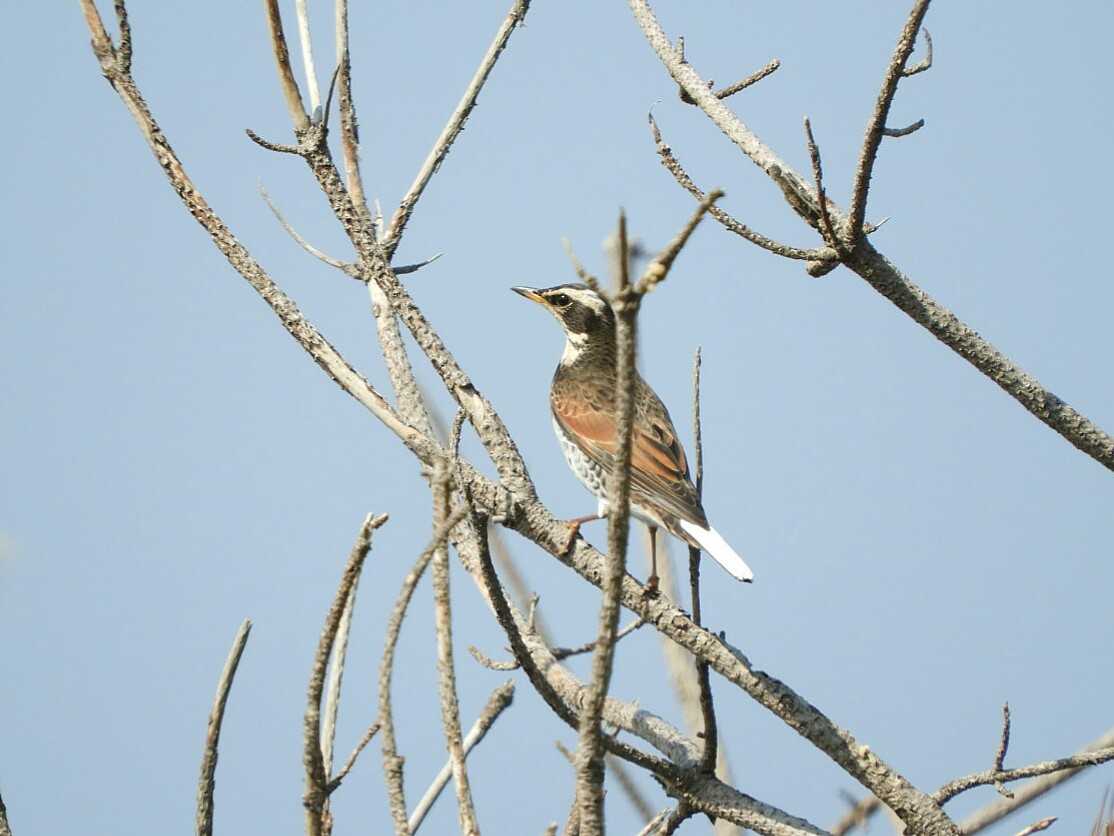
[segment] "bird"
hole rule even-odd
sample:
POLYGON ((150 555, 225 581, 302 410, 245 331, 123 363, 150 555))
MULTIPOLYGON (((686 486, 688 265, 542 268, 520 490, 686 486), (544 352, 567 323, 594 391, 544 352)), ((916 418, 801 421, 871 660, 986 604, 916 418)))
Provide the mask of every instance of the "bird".
MULTIPOLYGON (((615 385, 617 356, 615 317, 609 302, 586 284, 570 283, 546 288, 512 287, 515 292, 547 309, 563 327, 566 343, 552 380, 549 397, 554 430, 568 465, 580 482, 598 498, 597 514, 569 520, 574 537, 582 523, 605 517, 608 510, 608 481, 618 444, 615 385)), ((738 581, 752 582, 753 571, 708 521, 699 494, 690 476, 686 454, 665 405, 636 370, 634 378, 634 413, 632 427, 630 506, 632 515, 646 523, 650 533, 652 565, 648 588, 656 591, 656 532, 659 527, 691 546, 702 549, 738 581)))

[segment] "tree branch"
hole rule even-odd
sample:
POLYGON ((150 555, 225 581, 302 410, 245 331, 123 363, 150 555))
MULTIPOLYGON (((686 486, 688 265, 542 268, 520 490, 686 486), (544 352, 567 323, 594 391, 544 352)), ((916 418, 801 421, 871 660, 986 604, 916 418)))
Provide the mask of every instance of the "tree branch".
POLYGON ((478 96, 514 31, 524 20, 529 8, 529 0, 516 0, 500 27, 463 95, 421 167, 415 179, 392 217, 384 237, 384 250, 388 261, 393 257, 414 208, 432 177, 443 161, 475 106, 478 96))
MULTIPOLYGON (((493 691, 485 707, 469 731, 463 742, 463 752, 465 757, 482 741, 493 724, 512 703, 514 694, 514 680, 508 680, 493 691)), ((451 757, 432 782, 410 816, 409 821, 410 832, 415 833, 451 778, 453 767, 451 757)))
MULTIPOLYGON (((452 629, 448 546, 443 542, 433 551, 432 572, 437 649, 438 682, 442 723, 458 801, 460 831, 467 836, 478 836, 479 830, 465 762, 465 753, 462 739, 452 643, 452 629)), ((450 465, 443 459, 432 479, 434 529, 443 526, 448 514, 450 498, 450 465)))
MULTIPOLYGON (((854 179, 846 235, 853 248, 865 237, 863 227, 872 172, 886 126, 890 108, 906 66, 915 46, 917 36, 931 0, 916 0, 906 22, 884 77, 871 119, 868 123, 854 179)), ((902 135, 913 132, 916 128, 911 129, 894 135, 902 135)))
POLYGON ((932 798, 940 804, 944 804, 959 794, 975 787, 1041 776, 1066 770, 1077 770, 1114 760, 1114 745, 1103 748, 1082 752, 1072 756, 1052 761, 1039 762, 1025 767, 1007 770, 990 769, 956 779, 946 784, 934 793, 932 798))
POLYGON ((282 24, 281 13, 278 7, 278 0, 264 0, 268 26, 281 87, 290 117, 294 126, 296 136, 300 137, 309 127, 309 120, 305 110, 302 98, 290 64, 289 54, 282 24))
MULTIPOLYGON (((197 796, 196 829, 198 836, 212 836, 214 803, 215 776, 220 735, 225 709, 235 675, 252 627, 251 621, 246 619, 239 627, 219 678, 215 697, 208 719, 205 745, 201 765, 197 796)), ((3 804, 0 800, 0 836, 11 836, 3 804)))
POLYGON ((343 572, 334 600, 326 617, 315 655, 307 690, 307 705, 304 718, 303 735, 303 763, 306 775, 306 788, 303 802, 306 812, 306 824, 308 836, 319 836, 323 832, 325 805, 328 795, 328 774, 323 753, 321 718, 321 706, 327 667, 344 613, 370 548, 372 533, 389 519, 385 513, 377 516, 368 514, 363 522, 343 572))

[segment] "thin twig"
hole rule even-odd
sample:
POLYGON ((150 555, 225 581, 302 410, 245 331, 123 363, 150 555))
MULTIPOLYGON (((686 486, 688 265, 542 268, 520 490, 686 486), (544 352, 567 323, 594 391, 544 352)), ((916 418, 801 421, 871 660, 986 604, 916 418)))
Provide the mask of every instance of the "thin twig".
MULTIPOLYGON (((1004 771, 1004 761, 1010 742, 1011 719, 1008 701, 1002 705, 1003 723, 999 745, 995 755, 993 769, 996 773, 1004 771)), ((1007 798, 1013 798, 1013 793, 1000 781, 995 781, 994 785, 999 794, 1007 798)))
POLYGON ((388 261, 392 258, 414 208, 432 177, 443 161, 475 106, 478 97, 496 63, 504 50, 514 30, 523 22, 529 8, 530 0, 515 0, 478 67, 464 93, 419 170, 418 174, 392 217, 384 237, 383 247, 388 261))
POLYGON ((928 29, 922 26, 920 30, 926 42, 926 57, 913 66, 906 67, 903 71, 903 77, 907 78, 927 70, 931 68, 933 63, 933 44, 931 36, 928 29))
POLYGON ((377 720, 370 725, 351 752, 342 767, 329 781, 327 785, 327 790, 330 795, 337 789, 353 768, 359 756, 381 728, 382 724, 377 720))
POLYGON ((362 524, 346 564, 335 596, 326 618, 316 651, 307 689, 307 705, 304 718, 303 735, 303 763, 306 775, 304 801, 308 836, 319 836, 323 830, 325 806, 328 795, 328 771, 323 757, 321 707, 327 669, 345 609, 371 547, 372 533, 388 520, 387 514, 373 515, 368 513, 362 524))
POLYGON ((727 86, 715 92, 716 99, 725 99, 759 82, 779 69, 781 65, 780 59, 774 58, 758 71, 735 83, 727 86))
POLYGON ((1108 745, 1103 748, 1088 750, 1059 760, 1039 762, 1025 767, 1008 770, 1000 770, 992 769, 962 777, 947 783, 933 794, 933 800, 942 805, 958 795, 975 787, 993 784, 997 782, 1010 782, 1026 778, 1037 777, 1070 770, 1074 771, 1114 760, 1114 745, 1108 745))
POLYGON ((351 87, 351 59, 349 45, 348 0, 335 0, 335 25, 336 59, 339 70, 338 84, 339 88, 338 108, 341 127, 341 145, 349 194, 359 216, 374 235, 374 227, 368 207, 359 161, 359 135, 355 104, 351 87))
POLYGON ((389 806, 397 834, 409 836, 409 831, 402 771, 403 759, 398 753, 393 718, 391 687, 396 647, 409 604, 417 585, 433 557, 434 550, 448 537, 450 532, 468 513, 468 506, 462 505, 438 528, 426 549, 421 553, 405 578, 387 623, 384 650, 379 670, 378 685, 378 718, 382 726, 382 759, 389 806))
MULTIPOLYGON (((703 769, 714 774, 716 769, 718 750, 718 729, 708 667, 706 661, 696 658, 696 672, 699 691, 699 701, 703 725, 703 737, 704 747, 701 763, 703 769)), ((693 371, 693 395, 692 418, 694 458, 693 475, 698 497, 703 498, 703 452, 700 401, 702 355, 699 346, 694 354, 693 371)), ((695 624, 702 625, 700 590, 700 548, 689 546, 689 559, 690 589, 692 617, 695 624)))
POLYGON ((819 210, 821 231, 826 243, 842 255, 843 246, 833 226, 828 207, 828 200, 824 191, 822 163, 819 149, 814 139, 809 118, 805 117, 804 123, 807 145, 811 163, 819 210))
POLYGON ((846 234, 853 248, 865 237, 863 228, 872 173, 892 103, 909 58, 915 46, 917 35, 929 6, 930 0, 916 0, 899 38, 883 81, 871 118, 868 123, 853 183, 846 234))
MULTIPOLYGON (((197 796, 196 829, 198 836, 211 836, 213 829, 215 774, 220 736, 224 713, 234 677, 247 642, 252 625, 251 621, 246 619, 239 627, 219 678, 215 697, 208 719, 205 744, 201 764, 197 796)), ((0 800, 0 836, 11 836, 3 804, 0 800)))
POLYGON ((661 833, 661 829, 673 811, 672 808, 666 808, 651 818, 643 828, 638 832, 637 836, 657 836, 661 833))
MULTIPOLYGON (((514 682, 510 679, 494 690, 483 710, 469 731, 463 742, 463 749, 465 758, 482 741, 488 731, 499 717, 512 704, 514 693, 514 682)), ((415 833, 452 776, 452 763, 451 758, 442 768, 416 806, 409 819, 410 833, 415 833)))
MULTIPOLYGON (((460 831, 467 836, 478 836, 479 830, 467 772, 461 730, 452 641, 452 628, 448 545, 443 543, 434 550, 432 565, 435 622, 437 641, 437 662, 440 704, 443 729, 452 767, 452 774, 457 795, 460 831)), ((447 460, 442 462, 432 481, 434 529, 442 526, 449 512, 451 476, 450 464, 447 460)), ((459 430, 454 430, 455 439, 459 442, 459 430)))
MULTIPOLYGON (((601 836, 604 830, 603 803, 604 759, 601 723, 603 708, 611 678, 623 577, 625 573, 630 507, 631 444, 634 403, 636 320, 640 299, 637 289, 630 284, 627 271, 628 261, 625 214, 619 213, 620 268, 619 285, 610 302, 615 314, 617 351, 615 390, 616 443, 607 488, 609 510, 608 555, 602 587, 598 634, 588 689, 581 713, 577 761, 576 791, 580 831, 587 836, 601 836)), ((663 279, 673 259, 666 256, 660 273, 663 279)))
MULTIPOLYGON (((724 228, 740 236, 763 249, 786 258, 808 261, 832 260, 837 255, 831 249, 803 249, 783 244, 756 232, 717 206, 711 206, 709 212, 724 228)), ((672 149, 663 139, 659 128, 651 113, 648 118, 656 148, 663 165, 673 176, 677 182, 697 200, 701 202, 705 200, 705 194, 694 182, 673 153, 672 149)))
POLYGON ((1058 820, 1058 817, 1053 816, 1042 819, 1035 823, 1030 825, 1019 832, 1016 836, 1032 836, 1030 835, 1047 829, 1058 820))
POLYGON ((133 50, 131 29, 124 0, 115 0, 114 7, 120 34, 120 43, 118 48, 117 57, 122 70, 130 73, 131 67, 133 50))
MULTIPOLYGON (((307 0, 295 0, 295 5, 299 36, 308 93, 310 101, 310 112, 316 118, 321 102, 319 88, 313 56, 312 43, 307 5, 307 0)), ((326 113, 323 118, 328 118, 326 113)))
POLYGON ((831 836, 844 836, 855 828, 865 828, 871 817, 883 807, 877 797, 870 795, 854 803, 851 808, 830 830, 831 836))
MULTIPOLYGON (((597 647, 597 640, 591 640, 581 645, 573 647, 553 647, 552 651, 554 658, 560 661, 570 657, 591 652, 597 647)), ((616 643, 635 631, 646 623, 639 617, 616 632, 615 640, 616 643)))
POLYGON ((563 238, 562 243, 575 272, 582 282, 600 294, 601 285, 597 277, 587 271, 576 255, 571 243, 567 238, 563 238))
POLYGON ((653 817, 654 812, 649 802, 642 793, 636 783, 626 763, 614 755, 608 754, 606 758, 607 767, 617 782, 620 788, 631 803, 639 817, 644 820, 653 817))
POLYGON ((309 126, 309 119, 306 113, 300 91, 291 68, 288 49, 283 29, 282 19, 277 0, 264 0, 268 25, 281 88, 296 135, 300 136, 309 126))
POLYGON ((666 278, 676 258, 711 207, 724 195, 723 191, 717 189, 708 194, 700 203, 689 220, 677 235, 648 263, 634 289, 636 295, 643 296, 652 291, 666 278))
MULTIPOLYGON (((967 836, 979 832, 1019 809, 1063 783, 1083 773, 1086 768, 1081 766, 1047 774, 1016 788, 1012 799, 999 798, 992 803, 970 815, 960 823, 960 831, 967 836)), ((1079 752, 1079 754, 1097 751, 1114 747, 1114 728, 1110 729, 1079 752)))
POLYGON ((907 136, 922 128, 925 124, 925 120, 922 118, 902 128, 895 128, 883 127, 883 135, 887 137, 896 138, 907 136))

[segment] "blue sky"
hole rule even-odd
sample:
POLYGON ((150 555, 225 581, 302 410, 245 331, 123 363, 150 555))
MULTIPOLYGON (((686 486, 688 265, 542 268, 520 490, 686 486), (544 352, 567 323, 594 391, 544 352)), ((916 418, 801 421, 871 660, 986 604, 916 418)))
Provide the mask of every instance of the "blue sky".
MULTIPOLYGON (((0 203, 8 244, 0 254, 2 373, 0 516, 0 784, 16 834, 189 831, 206 713, 227 647, 244 616, 256 623, 230 702, 217 777, 217 828, 267 832, 301 827, 300 719, 313 648, 345 557, 364 513, 387 512, 361 586, 337 750, 346 753, 373 715, 383 624, 401 579, 428 537, 428 495, 413 462, 392 436, 320 373, 185 213, 93 59, 77 4, 14 4, 1 68, 12 81, 0 203)), ((1010 766, 1067 754, 1113 725, 1111 512, 1114 480, 846 270, 819 280, 710 224, 700 229, 642 315, 641 369, 685 428, 692 352, 703 346, 707 509, 717 528, 747 557, 759 580, 743 588, 709 565, 704 619, 926 790, 992 763, 1004 700, 1014 708, 1010 766)), ((562 237, 598 272, 619 205, 650 248, 667 241, 693 206, 658 163, 645 123, 649 108, 698 183, 726 189, 725 207, 766 234, 799 245, 816 243, 773 187, 700 113, 681 103, 623 3, 536 2, 412 221, 398 261, 446 255, 406 284, 519 441, 541 495, 559 515, 579 516, 595 504, 568 472, 550 430, 545 391, 562 342, 555 325, 507 288, 570 281, 562 237)), ((1103 251, 1109 211, 1109 5, 940 3, 929 12, 937 66, 902 85, 891 122, 927 121, 915 136, 882 145, 868 217, 891 217, 874 243, 941 302, 1100 426, 1114 429, 1110 316, 1114 295, 1103 251)), ((260 181, 308 239, 343 258, 346 242, 302 164, 251 145, 243 128, 280 141, 290 136, 259 4, 132 2, 136 79, 207 200, 333 343, 386 392, 364 289, 305 255, 280 231, 256 192, 260 181)), ((704 76, 726 84, 779 57, 783 69, 730 103, 750 126, 800 171, 808 168, 800 120, 811 117, 833 197, 845 205, 862 132, 907 4, 732 3, 660 3, 659 16, 704 76)), ((367 187, 389 211, 404 192, 510 3, 353 3, 353 60, 367 187)), ((575 742, 521 679, 515 703, 470 762, 481 825, 491 833, 538 833, 567 812, 573 777, 552 741, 575 742)), ((721 733, 742 790, 826 827, 840 815, 853 782, 771 714, 718 682, 721 733)), ((442 764, 429 586, 421 587, 403 637, 396 702, 412 800, 442 764)), ((563 645, 594 635, 598 593, 530 544, 510 541, 563 645)), ((505 643, 464 573, 455 572, 456 634, 465 726, 504 676, 477 667, 463 650, 472 643, 497 656, 505 643)), ((613 692, 680 722, 656 637, 644 629, 622 644, 613 692)), ((1048 814, 1060 833, 1086 832, 1112 774, 1103 766, 994 829, 1007 835, 1048 814)), ((376 744, 335 797, 338 835, 388 827, 376 744)), ((641 826, 616 790, 607 808, 614 833, 641 826)), ((330 8, 323 2, 314 17, 318 57, 332 55, 330 8)), ((446 795, 425 828, 451 833, 456 811, 446 795)), ((994 799, 984 788, 947 807, 959 816, 994 799)), ((419 372, 447 415, 450 406, 426 367, 419 372)), ((656 807, 667 803, 654 783, 642 782, 656 807)))

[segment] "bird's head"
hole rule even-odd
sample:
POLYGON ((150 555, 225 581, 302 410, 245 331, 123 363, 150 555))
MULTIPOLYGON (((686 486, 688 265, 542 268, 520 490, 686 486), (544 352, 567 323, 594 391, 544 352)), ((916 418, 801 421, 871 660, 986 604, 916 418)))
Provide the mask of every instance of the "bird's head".
POLYGON ((539 289, 524 287, 512 287, 515 292, 545 307, 560 323, 570 344, 580 347, 586 344, 603 341, 609 343, 614 339, 615 319, 609 303, 589 287, 582 284, 563 284, 554 287, 539 289))

